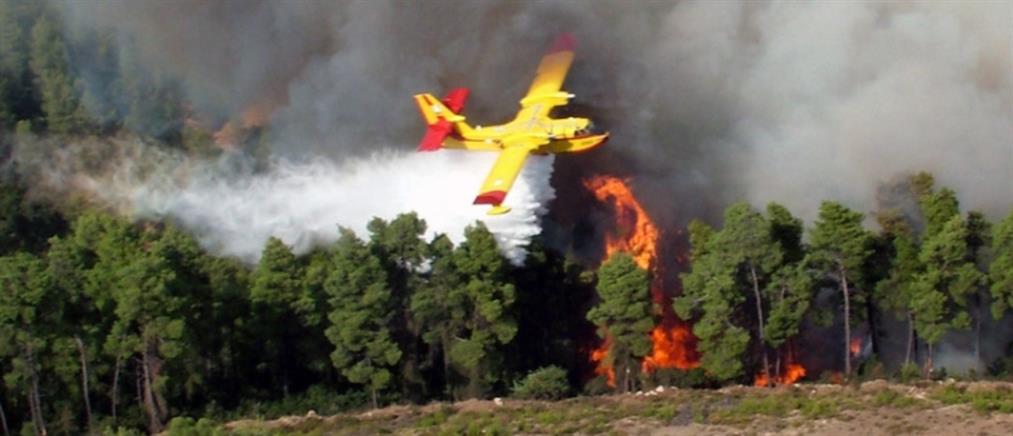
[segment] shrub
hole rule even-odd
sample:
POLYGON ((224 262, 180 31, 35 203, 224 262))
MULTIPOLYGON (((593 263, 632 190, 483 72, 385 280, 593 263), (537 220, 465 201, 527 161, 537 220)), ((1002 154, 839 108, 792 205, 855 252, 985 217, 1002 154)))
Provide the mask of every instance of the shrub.
POLYGON ((814 398, 812 399, 800 401, 800 411, 802 415, 810 419, 831 417, 837 415, 838 405, 830 398, 814 398))
POLYGON ((922 373, 921 369, 917 364, 913 363, 909 363, 902 366, 899 372, 898 376, 901 382, 906 383, 916 380, 922 377, 922 373))
POLYGON ((531 373, 518 383, 514 384, 513 393, 514 397, 525 399, 535 399, 554 400, 563 398, 569 395, 570 389, 567 379, 565 370, 556 366, 551 366, 539 369, 531 373))
POLYGON ((205 418, 196 421, 192 418, 186 417, 175 417, 169 423, 167 431, 169 436, 215 436, 224 435, 225 431, 221 428, 217 426, 211 421, 205 418))

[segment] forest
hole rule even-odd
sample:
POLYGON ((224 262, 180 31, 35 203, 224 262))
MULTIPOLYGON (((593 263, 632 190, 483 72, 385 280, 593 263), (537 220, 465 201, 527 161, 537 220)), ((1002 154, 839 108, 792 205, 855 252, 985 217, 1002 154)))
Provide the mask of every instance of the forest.
POLYGON ((593 265, 535 238, 524 266, 513 266, 500 252, 493 234, 479 221, 469 227, 459 244, 444 235, 428 236, 425 219, 409 211, 390 220, 374 218, 364 236, 336 226, 338 241, 298 255, 280 239, 269 240, 256 264, 213 255, 190 234, 170 222, 134 221, 83 200, 58 205, 37 197, 12 157, 14 143, 80 137, 128 137, 195 154, 219 154, 207 129, 189 121, 186 104, 174 80, 147 71, 112 46, 124 43, 102 33, 66 40, 59 20, 39 2, 10 0, 0 3, 0 375, 0 430, 4 435, 160 432, 175 417, 276 416, 313 410, 323 413, 388 404, 532 394, 549 396, 637 391, 659 385, 711 388, 734 384, 771 385, 821 379, 844 381, 862 377, 939 378, 947 374, 934 360, 934 349, 952 332, 972 332, 974 357, 979 358, 982 337, 1006 341, 1004 355, 965 377, 1013 377, 1013 343, 981 328, 992 320, 1008 320, 1013 310, 1013 211, 992 221, 981 212, 961 210, 956 191, 938 185, 930 173, 913 174, 897 183, 898 206, 866 213, 833 201, 823 202, 816 220, 807 224, 778 203, 759 209, 743 202, 728 206, 720 223, 690 222, 687 232, 690 251, 680 270, 675 298, 657 297, 651 285, 658 272, 622 250, 593 265), (674 315, 691 330, 689 361, 673 366, 651 366, 652 333, 661 318, 674 315), (901 364, 878 360, 887 332, 880 323, 888 318, 904 326, 901 364), (805 350, 833 355, 835 365, 797 372, 805 350), (871 353, 858 353, 854 339, 859 328, 871 339, 871 353), (824 344, 807 343, 801 332, 808 327, 826 332, 824 344))

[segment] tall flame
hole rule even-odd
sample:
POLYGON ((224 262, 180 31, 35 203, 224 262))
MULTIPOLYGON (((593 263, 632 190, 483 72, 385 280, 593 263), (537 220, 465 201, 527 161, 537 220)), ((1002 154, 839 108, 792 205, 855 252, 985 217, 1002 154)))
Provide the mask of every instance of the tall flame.
POLYGON ((615 371, 613 365, 606 360, 609 351, 611 347, 612 339, 611 335, 606 335, 605 339, 600 346, 593 350, 590 357, 592 362, 596 363, 595 374, 601 376, 605 376, 607 381, 607 385, 613 388, 616 388, 615 379, 615 371))
POLYGON ((606 258, 619 251, 624 251, 630 254, 641 268, 651 270, 657 255, 657 242, 659 238, 659 231, 655 225, 639 203, 626 183, 621 179, 609 176, 597 176, 584 181, 585 187, 590 190, 599 201, 611 204, 616 215, 615 221, 618 234, 606 234, 606 258))
MULTIPOLYGON (((664 292, 658 256, 658 244, 661 233, 634 195, 626 181, 612 176, 596 176, 584 181, 585 187, 591 191, 598 201, 611 205, 615 215, 615 232, 606 234, 605 259, 620 250, 629 253, 640 267, 652 272, 653 279, 651 287, 652 299, 662 310, 660 322, 651 330, 652 351, 641 363, 641 371, 647 373, 664 368, 691 369, 699 366, 699 357, 695 347, 696 340, 687 324, 679 320, 672 311, 670 298, 664 292)), ((607 376, 610 387, 615 385, 614 369, 605 362, 604 357, 611 346, 611 338, 606 338, 601 345, 592 352, 591 360, 597 364, 595 374, 607 376)))

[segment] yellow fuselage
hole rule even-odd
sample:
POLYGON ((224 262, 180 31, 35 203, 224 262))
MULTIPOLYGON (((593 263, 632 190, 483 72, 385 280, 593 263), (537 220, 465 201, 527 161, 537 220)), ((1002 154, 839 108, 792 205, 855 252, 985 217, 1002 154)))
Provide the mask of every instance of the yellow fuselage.
POLYGON ((542 143, 533 153, 541 154, 550 153, 575 152, 590 149, 604 141, 608 134, 592 134, 590 130, 590 120, 576 117, 553 119, 541 115, 542 111, 537 103, 520 111, 515 119, 507 123, 498 125, 469 127, 462 123, 457 126, 457 135, 452 135, 445 140, 443 147, 475 150, 500 151, 512 144, 523 143, 542 143))

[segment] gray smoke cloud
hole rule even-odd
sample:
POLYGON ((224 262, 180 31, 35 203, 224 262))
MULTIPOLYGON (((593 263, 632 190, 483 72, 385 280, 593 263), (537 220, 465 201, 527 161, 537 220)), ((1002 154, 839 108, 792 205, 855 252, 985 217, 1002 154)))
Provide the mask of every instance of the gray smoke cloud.
POLYGON ((1006 2, 650 2, 416 2, 227 1, 210 3, 195 1, 60 2, 74 27, 110 29, 139 49, 147 63, 181 78, 188 96, 199 108, 227 118, 262 99, 274 100, 273 144, 277 154, 300 157, 324 155, 336 160, 372 153, 382 144, 411 144, 420 136, 420 123, 408 97, 416 92, 468 85, 475 92, 466 109, 471 120, 485 124, 510 117, 547 42, 556 32, 573 31, 582 46, 567 86, 614 135, 605 152, 623 159, 650 209, 664 220, 711 214, 729 201, 744 199, 757 204, 778 200, 811 219, 821 199, 836 199, 867 212, 874 207, 876 186, 900 174, 926 169, 957 190, 964 205, 998 216, 1013 204, 1008 181, 1013 180, 1013 6, 1006 2))

